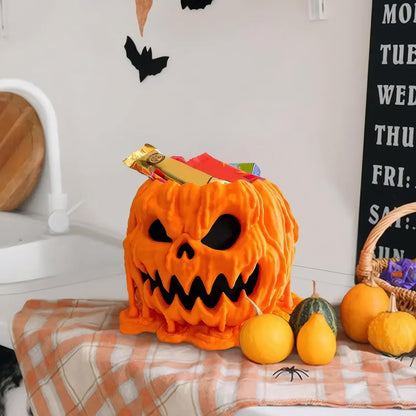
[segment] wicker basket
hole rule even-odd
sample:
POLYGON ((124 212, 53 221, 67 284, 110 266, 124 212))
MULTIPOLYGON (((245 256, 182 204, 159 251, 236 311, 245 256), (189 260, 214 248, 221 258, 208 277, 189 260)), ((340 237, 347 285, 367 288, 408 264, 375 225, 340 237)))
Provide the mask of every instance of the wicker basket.
POLYGON ((410 214, 416 213, 416 202, 412 202, 401 206, 393 210, 383 217, 370 232, 361 252, 359 262, 356 271, 358 281, 372 277, 375 282, 386 291, 389 295, 393 292, 396 296, 397 308, 400 310, 409 312, 416 317, 416 291, 393 286, 384 280, 380 278, 380 273, 387 268, 389 260, 396 261, 400 259, 394 258, 379 258, 377 259, 373 258, 375 248, 379 239, 387 228, 400 218, 410 214))

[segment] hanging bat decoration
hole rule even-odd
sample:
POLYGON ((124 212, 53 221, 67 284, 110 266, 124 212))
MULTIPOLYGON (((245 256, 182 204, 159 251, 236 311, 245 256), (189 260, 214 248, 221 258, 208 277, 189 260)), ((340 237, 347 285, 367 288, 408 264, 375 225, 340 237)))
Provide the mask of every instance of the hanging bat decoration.
POLYGON ((212 2, 212 0, 181 0, 181 5, 183 10, 184 9, 187 7, 190 9, 202 9, 211 4, 212 2))
POLYGON ((128 35, 124 46, 126 53, 127 58, 131 61, 132 65, 139 71, 140 77, 140 83, 149 75, 155 75, 159 73, 167 66, 168 56, 164 56, 156 58, 152 58, 152 49, 144 47, 141 53, 137 50, 135 43, 128 35))

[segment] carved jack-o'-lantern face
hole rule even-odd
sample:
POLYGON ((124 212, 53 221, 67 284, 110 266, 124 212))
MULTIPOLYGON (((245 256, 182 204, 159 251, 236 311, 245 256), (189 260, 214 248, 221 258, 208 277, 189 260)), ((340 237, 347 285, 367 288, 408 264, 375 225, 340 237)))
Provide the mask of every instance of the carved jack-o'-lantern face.
POLYGON ((238 345, 239 326, 254 313, 245 296, 249 296, 265 312, 290 312, 294 306, 294 299, 290 291, 290 273, 297 237, 297 225, 279 189, 269 181, 258 180, 252 183, 238 181, 228 184, 215 183, 199 186, 190 183, 181 185, 171 182, 163 183, 149 180, 139 188, 131 208, 126 239, 124 243, 129 306, 120 316, 120 329, 124 333, 156 332, 161 340, 169 342, 187 341, 206 349, 222 349, 238 345))

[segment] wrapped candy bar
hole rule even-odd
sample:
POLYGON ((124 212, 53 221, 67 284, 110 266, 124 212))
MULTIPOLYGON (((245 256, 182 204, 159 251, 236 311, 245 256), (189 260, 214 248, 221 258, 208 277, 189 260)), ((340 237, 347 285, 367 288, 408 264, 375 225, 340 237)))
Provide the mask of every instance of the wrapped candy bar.
POLYGON ((194 168, 176 159, 168 157, 159 152, 159 150, 150 144, 145 144, 142 148, 133 153, 126 158, 123 163, 130 167, 151 178, 164 182, 167 180, 171 180, 180 184, 187 183, 193 183, 197 185, 203 185, 212 182, 218 181, 224 183, 229 182, 217 178, 200 170, 194 168))

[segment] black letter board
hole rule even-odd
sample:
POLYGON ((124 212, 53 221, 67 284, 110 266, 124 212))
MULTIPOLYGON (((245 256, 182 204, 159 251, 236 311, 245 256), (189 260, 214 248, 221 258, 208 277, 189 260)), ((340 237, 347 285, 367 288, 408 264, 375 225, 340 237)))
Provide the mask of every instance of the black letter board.
MULTIPOLYGON (((357 262, 361 250, 368 235, 378 220, 393 209, 407 203, 416 201, 416 45, 416 2, 373 0, 366 108, 360 205, 357 248, 357 262)), ((378 258, 416 258, 416 215, 412 214, 399 220, 386 230, 378 242, 374 255, 378 258)))

